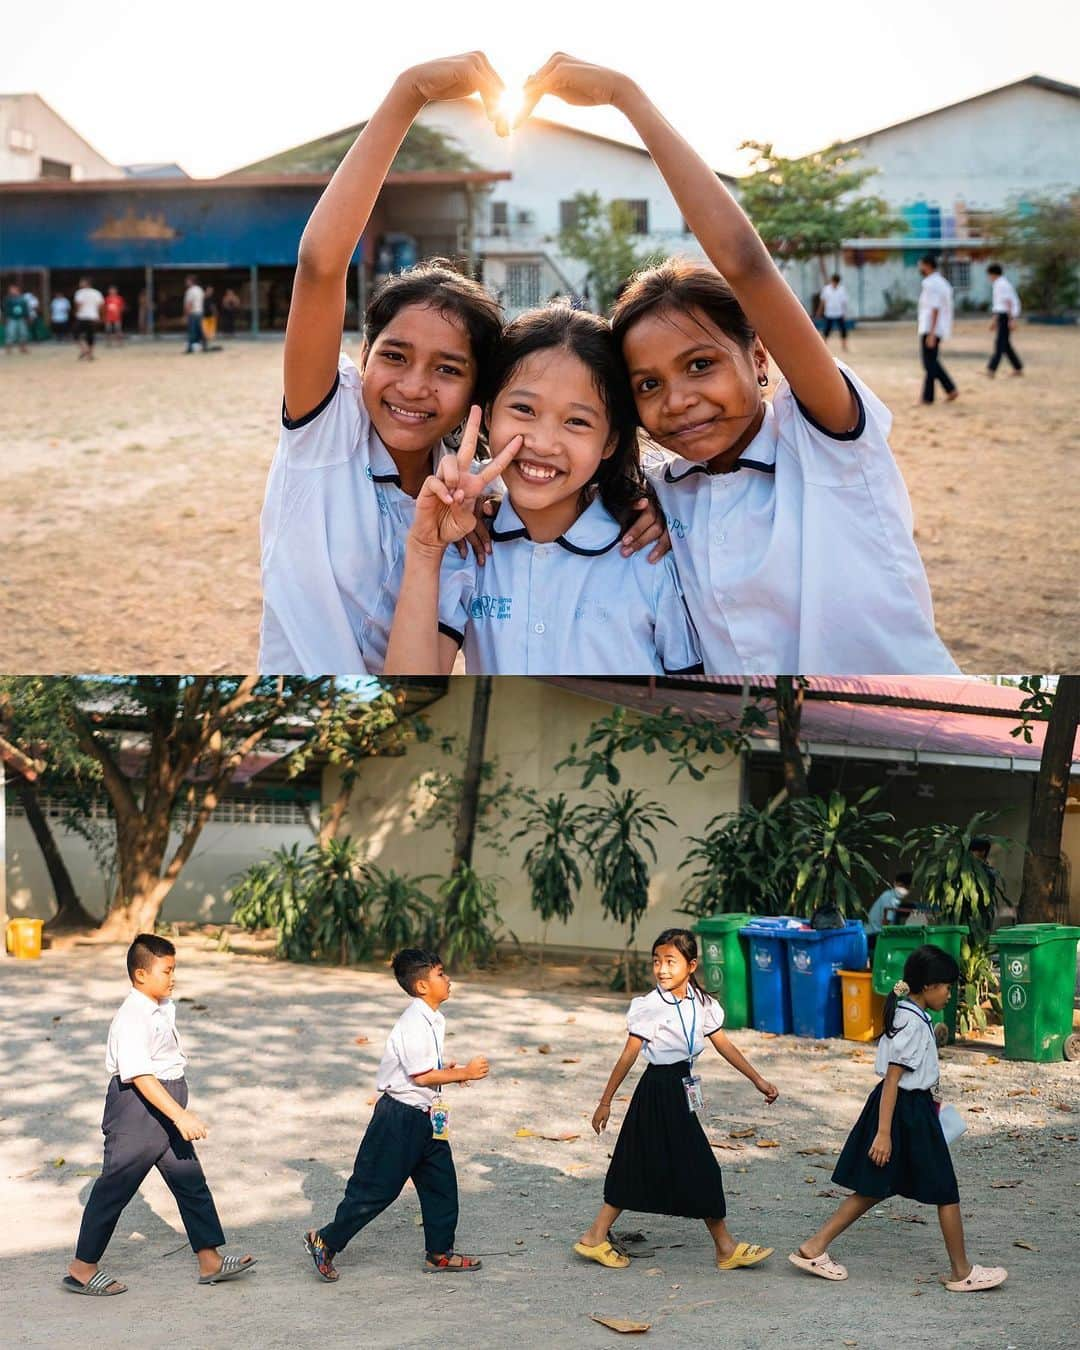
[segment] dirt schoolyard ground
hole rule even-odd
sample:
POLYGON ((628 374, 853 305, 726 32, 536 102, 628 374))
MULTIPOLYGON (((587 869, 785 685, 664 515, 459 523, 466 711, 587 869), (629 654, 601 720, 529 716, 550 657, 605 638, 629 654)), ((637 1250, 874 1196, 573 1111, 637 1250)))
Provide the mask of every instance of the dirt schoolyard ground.
POLYGON ((338 1285, 319 1284, 301 1245, 302 1231, 331 1217, 375 1100, 374 1075, 386 1034, 406 1002, 389 973, 304 967, 218 952, 205 938, 180 941, 176 994, 194 1107, 212 1131, 199 1148, 233 1251, 257 1254, 258 1270, 235 1284, 199 1288, 173 1201, 155 1173, 124 1213, 104 1264, 131 1287, 125 1296, 90 1302, 60 1288, 87 1195, 100 1166, 104 1044, 111 1016, 126 992, 122 947, 94 946, 46 952, 41 962, 0 961, 0 1213, 0 1341, 5 1347, 194 1346, 205 1348, 324 1346, 606 1346, 619 1338, 589 1314, 648 1322, 648 1338, 695 1347, 883 1347, 898 1344, 1036 1350, 1075 1346, 1075 1243, 1080 1215, 1080 1065, 1009 1063, 993 1050, 953 1047, 942 1052, 942 1093, 964 1113, 969 1131, 954 1147, 970 1255, 1011 1270, 1003 1289, 970 1296, 949 1294, 938 1281, 947 1264, 933 1210, 899 1199, 883 1203, 832 1248, 852 1273, 843 1285, 813 1279, 791 1268, 785 1257, 837 1204, 830 1167, 873 1082, 872 1047, 735 1031, 733 1040, 782 1091, 771 1108, 716 1055, 703 1062, 708 1131, 724 1169, 731 1231, 738 1238, 775 1246, 776 1255, 754 1271, 716 1272, 704 1224, 628 1213, 616 1231, 643 1235, 625 1272, 580 1261, 569 1249, 599 1205, 608 1155, 638 1071, 617 1100, 609 1132, 598 1141, 587 1123, 624 1038, 625 999, 581 987, 525 992, 511 975, 460 980, 447 1007, 450 1057, 490 1056, 490 1079, 449 1093, 461 1197, 460 1247, 484 1254, 485 1269, 473 1278, 438 1279, 422 1274, 418 1203, 411 1187, 340 1256, 338 1285))
MULTIPOLYGON (((2 665, 6 671, 245 670, 255 667, 260 612, 258 514, 279 427, 281 342, 235 341, 220 353, 184 355, 181 342, 167 338, 104 351, 94 363, 77 362, 72 344, 35 347, 30 356, 0 357, 0 539, 0 627, 4 634, 2 665)), ((965 672, 1064 671, 1080 665, 1080 472, 1080 425, 1075 417, 1074 376, 1080 362, 1080 330, 1022 325, 1018 340, 1028 373, 987 380, 982 372, 992 341, 984 319, 961 321, 944 357, 962 392, 958 402, 917 408, 919 373, 913 323, 873 325, 854 333, 849 361, 894 411, 893 445, 912 494, 920 546, 931 580, 940 632, 965 672)))

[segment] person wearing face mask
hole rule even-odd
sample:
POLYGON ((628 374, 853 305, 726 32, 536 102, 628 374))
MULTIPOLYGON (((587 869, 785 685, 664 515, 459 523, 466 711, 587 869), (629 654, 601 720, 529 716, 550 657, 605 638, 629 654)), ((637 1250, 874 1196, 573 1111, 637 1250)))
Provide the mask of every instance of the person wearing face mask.
POLYGON ((885 926, 896 922, 895 917, 889 917, 897 911, 905 909, 912 882, 912 873, 908 871, 897 872, 893 885, 882 892, 871 906, 864 924, 869 939, 874 940, 885 926))

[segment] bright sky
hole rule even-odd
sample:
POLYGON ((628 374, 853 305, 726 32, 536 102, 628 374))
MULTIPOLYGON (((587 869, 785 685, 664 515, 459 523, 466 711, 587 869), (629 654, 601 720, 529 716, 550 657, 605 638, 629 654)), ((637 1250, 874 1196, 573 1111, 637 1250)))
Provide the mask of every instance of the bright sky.
MULTIPOLYGON (((1073 0, 894 0, 867 0, 828 7, 797 0, 733 4, 715 0, 550 0, 528 5, 509 0, 403 0, 307 0, 281 5, 239 0, 184 0, 170 5, 123 0, 10 0, 0 21, 0 93, 38 92, 106 157, 116 163, 175 160, 195 176, 212 176, 368 117, 400 69, 425 59, 480 47, 508 82, 519 82, 557 48, 629 72, 716 168, 735 171, 743 166, 735 148, 744 139, 772 140, 783 153, 801 153, 1034 73, 1080 85, 1080 6, 1073 0)), ((611 110, 573 110, 548 98, 538 112, 620 138, 633 139, 623 119, 611 110)))

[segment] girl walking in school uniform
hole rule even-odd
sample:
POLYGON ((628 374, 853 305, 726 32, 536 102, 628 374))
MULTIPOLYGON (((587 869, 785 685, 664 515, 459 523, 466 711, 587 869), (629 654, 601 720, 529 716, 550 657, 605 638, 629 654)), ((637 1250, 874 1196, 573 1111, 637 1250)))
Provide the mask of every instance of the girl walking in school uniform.
POLYGON ((952 1278, 944 1286, 954 1292, 987 1290, 1005 1282, 1007 1270, 971 1264, 966 1253, 956 1177, 938 1113, 939 1056, 929 1011, 943 1010, 960 972, 954 958, 936 946, 924 945, 907 957, 903 976, 886 1000, 884 1018, 885 1031, 878 1044, 875 1071, 880 1080, 870 1095, 837 1160, 831 1180, 855 1192, 842 1202, 832 1217, 788 1259, 806 1272, 834 1281, 847 1279, 848 1270, 829 1256, 828 1244, 881 1200, 894 1195, 937 1206, 939 1221, 950 1261, 952 1278))
POLYGON ((597 316, 559 304, 522 315, 507 326, 491 361, 488 410, 489 440, 500 452, 476 475, 469 474, 481 419, 476 407, 458 456, 444 458, 421 491, 407 545, 405 572, 385 665, 387 674, 449 673, 462 641, 468 674, 651 674, 700 672, 700 651, 671 556, 627 554, 625 531, 642 495, 633 402, 607 322, 597 316), (491 527, 492 552, 482 569, 467 559, 470 577, 458 593, 457 616, 444 621, 446 584, 444 550, 475 528, 475 507, 493 473, 501 473, 506 492, 491 527))
POLYGON ((641 274, 626 289, 614 307, 611 326, 627 363, 641 426, 664 451, 647 473, 664 509, 681 578, 709 673, 956 673, 956 666, 935 631, 929 587, 915 541, 908 493, 888 443, 891 413, 854 374, 835 362, 812 320, 777 269, 760 237, 720 180, 628 77, 559 53, 526 83, 526 114, 545 93, 577 105, 613 105, 625 113, 649 151, 713 268, 674 259, 641 274), (766 401, 770 355, 782 374, 773 399, 766 401))
POLYGON ((704 1107, 701 1080, 693 1068, 706 1040, 772 1104, 779 1090, 762 1078, 722 1031, 723 1008, 700 988, 695 977, 698 961, 696 937, 686 929, 667 929, 653 943, 652 959, 656 988, 649 994, 632 1000, 627 1017, 628 1038, 591 1121, 597 1135, 607 1126, 614 1095, 643 1049, 648 1064, 636 1088, 615 1145, 604 1188, 604 1202, 592 1225, 573 1246, 577 1254, 611 1268, 626 1268, 630 1260, 612 1245, 608 1231, 624 1209, 703 1219, 714 1241, 718 1269, 749 1267, 765 1260, 774 1249, 733 1240, 725 1224, 726 1206, 721 1171, 698 1118, 704 1107))

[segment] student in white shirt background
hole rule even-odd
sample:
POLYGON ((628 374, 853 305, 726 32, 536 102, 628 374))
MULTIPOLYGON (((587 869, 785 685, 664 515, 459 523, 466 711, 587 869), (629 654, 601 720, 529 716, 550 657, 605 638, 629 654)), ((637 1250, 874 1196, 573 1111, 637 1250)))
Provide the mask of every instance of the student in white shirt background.
POLYGON ((921 258, 918 265, 923 278, 918 304, 917 328, 924 374, 921 404, 933 404, 936 383, 940 383, 947 401, 954 401, 959 395, 954 383, 941 362, 941 345, 952 336, 954 304, 952 286, 938 269, 936 256, 928 253, 921 258))
POLYGON ((940 1074, 937 1047, 929 1012, 944 1009, 961 971, 952 956, 934 945, 925 945, 912 952, 905 962, 903 977, 887 997, 884 1010, 884 1033, 878 1043, 874 1069, 879 1081, 870 1094, 836 1162, 831 1181, 853 1191, 819 1230, 788 1257, 791 1262, 808 1273, 833 1281, 846 1280, 848 1271, 828 1255, 827 1245, 883 1199, 896 1195, 935 1207, 951 1265, 951 1278, 944 1286, 952 1292, 971 1292, 997 1287, 1008 1277, 1005 1268, 973 1265, 967 1257, 956 1176, 939 1114, 938 1083, 940 1074))
POLYGON ((991 303, 992 317, 990 327, 995 334, 995 346, 987 367, 987 375, 994 376, 1003 356, 1009 361, 1016 376, 1023 373, 1023 364, 1012 345, 1011 336, 1021 311, 1019 296, 1013 284, 1004 274, 1000 264, 994 263, 987 266, 987 274, 992 280, 992 299, 991 303))
POLYGON ((908 492, 888 443, 892 415, 861 381, 836 363, 801 302, 789 288, 750 222, 712 170, 627 76, 558 54, 526 84, 526 112, 547 93, 577 105, 612 105, 624 112, 649 151, 713 267, 672 260, 637 276, 613 308, 612 327, 628 368, 640 424, 665 452, 645 468, 666 515, 680 579, 709 674, 792 671, 839 674, 956 673, 957 668, 935 631, 929 585, 916 547, 908 492), (770 355, 783 374, 773 400, 765 400, 770 355))
POLYGON ((75 320, 75 334, 80 345, 79 359, 94 360, 93 349, 97 330, 104 301, 104 296, 92 283, 90 278, 82 277, 73 297, 75 320))
POLYGON ((817 310, 817 317, 824 319, 823 339, 827 342, 834 326, 840 333, 842 351, 848 351, 847 331, 848 296, 839 273, 834 273, 820 293, 817 310))
POLYGON ((698 958, 697 938, 689 930, 673 928, 662 931, 652 946, 653 992, 632 1000, 627 1015, 627 1039, 591 1121, 598 1136, 608 1124, 613 1098, 641 1052, 648 1061, 623 1120, 605 1179, 603 1203, 595 1219, 573 1248, 578 1255, 609 1268, 626 1268, 631 1261, 611 1244, 610 1228, 624 1209, 704 1220, 714 1242, 718 1269, 750 1267, 767 1259, 774 1249, 732 1239, 725 1222, 726 1206, 721 1170, 699 1119, 705 1107, 701 1081, 693 1068, 707 1041, 772 1104, 779 1091, 755 1070, 723 1031, 724 1008, 695 981, 698 958))

